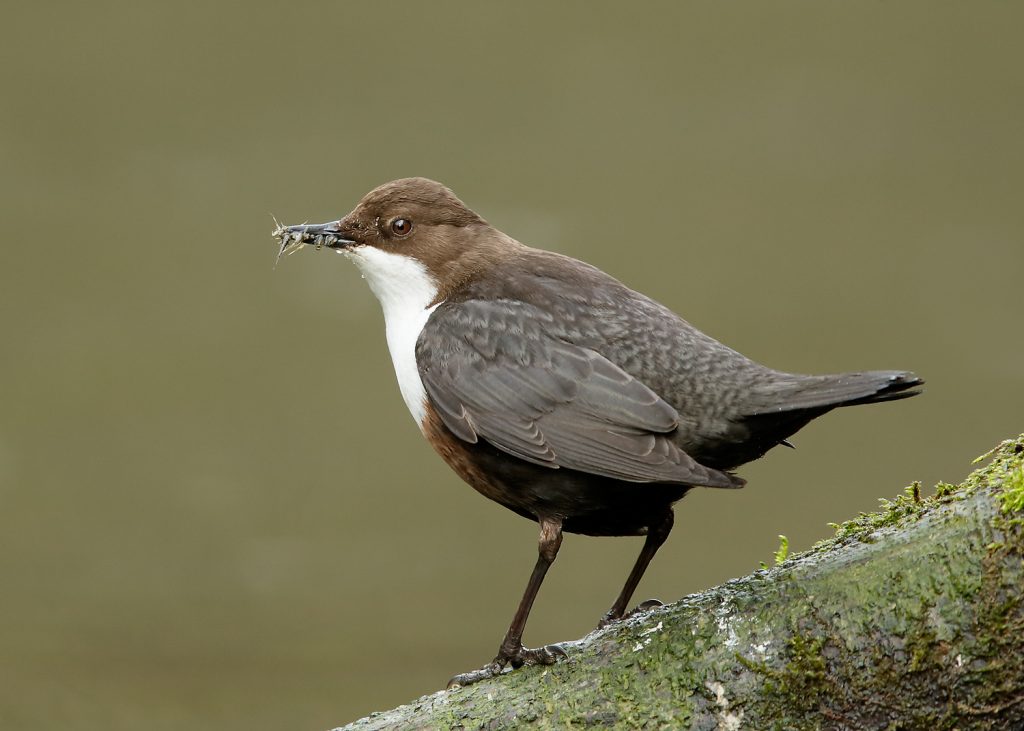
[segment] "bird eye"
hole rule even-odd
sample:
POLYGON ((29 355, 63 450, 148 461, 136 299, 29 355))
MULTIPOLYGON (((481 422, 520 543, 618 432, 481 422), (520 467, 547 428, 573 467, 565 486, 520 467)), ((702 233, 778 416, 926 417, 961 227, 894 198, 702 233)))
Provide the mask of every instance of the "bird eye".
POLYGON ((397 218, 391 222, 391 229, 393 233, 399 236, 403 236, 408 235, 414 226, 410 220, 402 218, 397 218))

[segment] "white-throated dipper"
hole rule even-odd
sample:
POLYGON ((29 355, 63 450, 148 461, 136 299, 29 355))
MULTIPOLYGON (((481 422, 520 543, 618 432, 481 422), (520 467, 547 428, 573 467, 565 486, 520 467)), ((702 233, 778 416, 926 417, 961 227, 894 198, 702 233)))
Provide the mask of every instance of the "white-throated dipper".
POLYGON ((668 309, 584 262, 521 244, 488 224, 441 184, 421 177, 390 181, 367 194, 345 218, 325 224, 278 227, 274 233, 284 249, 300 243, 332 248, 355 262, 381 304, 386 322, 386 338, 404 401, 428 441, 453 470, 479 493, 540 524, 539 555, 522 599, 493 662, 478 670, 453 677, 448 685, 463 685, 499 674, 506 665, 549 664, 565 652, 556 645, 529 650, 522 646, 523 629, 541 583, 559 549, 563 531, 598 536, 646 536, 640 555, 602 625, 621 618, 644 571, 673 526, 673 505, 693 487, 739 488, 746 483, 730 471, 765 454, 816 417, 837 407, 893 400, 915 395, 922 380, 907 371, 879 371, 812 376, 780 372, 758 364, 702 333, 668 309))

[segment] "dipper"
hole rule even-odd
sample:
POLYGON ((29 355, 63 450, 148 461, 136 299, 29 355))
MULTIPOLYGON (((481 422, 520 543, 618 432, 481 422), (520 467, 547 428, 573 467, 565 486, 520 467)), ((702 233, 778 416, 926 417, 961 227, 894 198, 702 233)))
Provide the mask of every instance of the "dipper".
POLYGON ((539 555, 522 599, 494 660, 479 670, 455 676, 448 685, 463 685, 499 674, 506 665, 550 664, 566 652, 556 645, 529 650, 522 645, 523 628, 543 579, 559 549, 563 532, 600 536, 647 536, 642 549, 618 597, 598 626, 621 619, 647 566, 673 527, 673 505, 693 487, 740 488, 746 483, 730 471, 761 456, 815 418, 837 407, 893 400, 915 395, 923 381, 908 371, 878 371, 811 376, 780 372, 759 364, 707 336, 669 310, 584 262, 524 245, 491 226, 441 184, 421 177, 390 181, 368 193, 346 217, 326 224, 277 227, 282 250, 303 243, 341 252, 356 264, 383 307, 387 341, 403 399, 427 441, 458 475, 480 493, 540 525, 539 555))

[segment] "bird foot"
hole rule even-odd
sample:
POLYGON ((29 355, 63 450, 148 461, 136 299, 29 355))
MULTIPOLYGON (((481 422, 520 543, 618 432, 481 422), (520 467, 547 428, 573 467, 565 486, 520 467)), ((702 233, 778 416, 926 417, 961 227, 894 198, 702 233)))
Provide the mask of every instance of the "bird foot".
POLYGON ((610 610, 598 623, 597 629, 603 629, 615 622, 632 617, 636 615, 644 613, 650 610, 665 605, 660 600, 654 599, 648 599, 638 605, 630 611, 617 616, 610 610))
POLYGON ((554 644, 534 649, 525 648, 521 644, 516 648, 510 651, 501 650, 498 655, 492 662, 480 669, 457 675, 451 678, 447 685, 447 689, 466 686, 501 674, 505 666, 510 664, 512 668, 535 665, 550 665, 555 663, 560 657, 565 659, 568 655, 560 645, 554 644))

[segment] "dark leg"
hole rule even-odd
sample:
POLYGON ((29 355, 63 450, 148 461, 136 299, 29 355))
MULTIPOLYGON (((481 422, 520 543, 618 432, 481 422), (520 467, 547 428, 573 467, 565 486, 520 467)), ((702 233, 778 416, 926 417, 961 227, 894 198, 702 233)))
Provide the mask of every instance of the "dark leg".
POLYGON ((526 622, 546 572, 554 561, 562 541, 562 531, 561 520, 541 519, 540 524, 540 535, 538 545, 538 558, 516 613, 494 660, 482 669, 454 676, 448 683, 448 687, 463 686, 498 675, 507 663, 517 668, 523 665, 553 664, 559 655, 565 657, 565 651, 556 645, 535 649, 525 649, 522 644, 522 637, 526 622))
MULTIPOLYGON (((607 612, 599 623, 598 628, 602 628, 614 621, 624 617, 626 607, 649 564, 670 533, 674 522, 674 515, 670 508, 666 513, 661 522, 652 524, 649 528, 644 545, 627 579, 623 588, 611 609, 607 612)), ((656 600, 649 600, 638 607, 640 611, 662 604, 656 600)))

